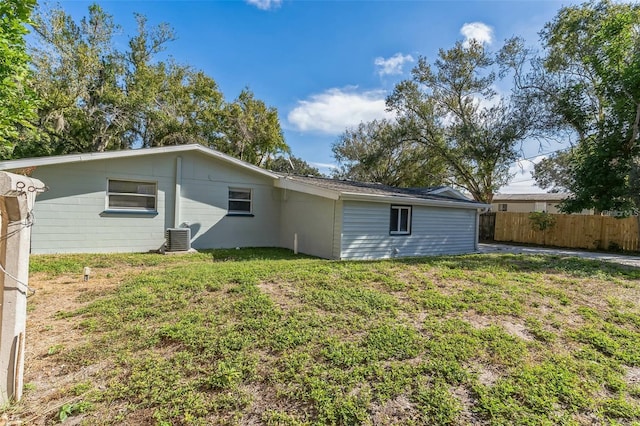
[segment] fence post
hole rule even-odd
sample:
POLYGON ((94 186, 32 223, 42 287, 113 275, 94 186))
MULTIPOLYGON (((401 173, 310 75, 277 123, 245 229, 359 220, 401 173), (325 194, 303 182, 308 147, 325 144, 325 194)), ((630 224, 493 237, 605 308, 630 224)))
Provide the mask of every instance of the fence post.
POLYGON ((31 226, 33 222, 32 212, 36 194, 44 189, 44 185, 39 180, 0 171, 0 282, 2 286, 0 293, 0 405, 21 399, 23 387, 24 357, 24 348, 26 324, 26 300, 28 293, 28 274, 31 226))

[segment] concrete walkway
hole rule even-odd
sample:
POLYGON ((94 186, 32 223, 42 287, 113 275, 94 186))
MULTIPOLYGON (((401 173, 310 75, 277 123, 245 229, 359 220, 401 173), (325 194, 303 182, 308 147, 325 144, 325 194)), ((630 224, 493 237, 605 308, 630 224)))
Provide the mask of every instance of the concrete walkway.
POLYGON ((502 253, 525 254, 542 254, 566 256, 571 256, 599 260, 616 263, 629 266, 640 267, 640 256, 633 256, 610 253, 602 253, 576 250, 572 249, 521 246, 495 243, 479 243, 479 253, 502 253))

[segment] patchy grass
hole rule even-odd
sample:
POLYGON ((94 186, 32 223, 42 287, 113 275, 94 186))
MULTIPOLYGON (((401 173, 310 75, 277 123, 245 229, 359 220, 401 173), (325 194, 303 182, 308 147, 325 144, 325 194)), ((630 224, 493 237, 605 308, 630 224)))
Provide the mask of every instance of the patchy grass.
MULTIPOLYGON (((63 321, 81 338, 47 345, 40 356, 64 369, 67 376, 80 375, 44 401, 31 384, 22 403, 4 409, 12 418, 29 420, 31 424, 49 424, 74 416, 86 424, 239 424, 306 425, 404 424, 408 425, 603 424, 630 425, 640 423, 640 306, 640 270, 592 261, 551 256, 479 255, 364 262, 337 262, 293 255, 290 251, 271 249, 218 250, 190 256, 118 255, 32 256, 31 269, 47 279, 78 273, 87 265, 118 282, 116 286, 79 293, 75 309, 58 311, 50 319, 51 325, 38 331, 45 335, 63 321)), ((42 309, 35 298, 32 316, 42 309)))

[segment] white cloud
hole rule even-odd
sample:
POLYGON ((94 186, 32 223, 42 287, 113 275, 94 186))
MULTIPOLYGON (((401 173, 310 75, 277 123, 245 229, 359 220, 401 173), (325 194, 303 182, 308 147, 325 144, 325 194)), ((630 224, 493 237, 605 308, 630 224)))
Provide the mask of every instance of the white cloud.
POLYGON ((414 62, 414 58, 410 55, 404 55, 400 53, 396 53, 396 54, 386 59, 382 57, 377 57, 373 63, 378 67, 378 71, 377 71, 380 76, 389 75, 397 75, 403 73, 403 67, 405 63, 410 62, 414 62))
POLYGON ((469 45, 471 40, 474 39, 481 44, 491 44, 493 40, 493 29, 489 26, 481 22, 474 22, 470 23, 466 23, 461 27, 460 32, 465 38, 464 44, 467 48, 469 45))
POLYGON ((244 0, 249 4, 255 6, 259 9, 264 10, 268 10, 277 8, 281 5, 282 1, 283 0, 244 0))
POLYGON ((288 122, 298 131, 313 131, 337 135, 341 133, 348 127, 356 126, 361 123, 383 118, 392 118, 393 114, 385 110, 385 102, 386 92, 382 90, 374 90, 358 92, 355 87, 335 88, 329 89, 322 93, 312 95, 306 100, 298 101, 298 105, 288 114, 288 122))

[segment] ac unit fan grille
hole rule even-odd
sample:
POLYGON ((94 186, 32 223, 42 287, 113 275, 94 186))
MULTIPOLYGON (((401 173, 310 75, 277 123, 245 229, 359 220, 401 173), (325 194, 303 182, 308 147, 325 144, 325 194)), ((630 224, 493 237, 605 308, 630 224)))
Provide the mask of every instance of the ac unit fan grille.
POLYGON ((166 250, 170 252, 179 251, 186 251, 190 250, 190 242, 191 238, 190 233, 190 228, 171 228, 166 230, 166 250))

